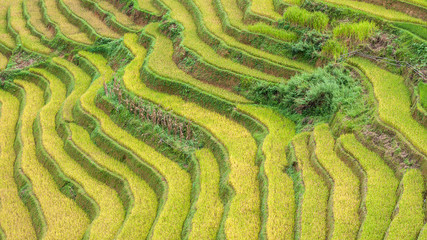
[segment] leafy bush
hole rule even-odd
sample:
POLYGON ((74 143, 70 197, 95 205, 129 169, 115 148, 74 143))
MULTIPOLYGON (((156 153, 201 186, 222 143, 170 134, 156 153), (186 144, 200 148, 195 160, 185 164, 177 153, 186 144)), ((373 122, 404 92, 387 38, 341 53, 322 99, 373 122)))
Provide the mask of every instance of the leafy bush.
POLYGON ((304 73, 293 77, 286 83, 277 84, 259 83, 251 87, 248 91, 247 97, 256 102, 278 108, 283 113, 295 121, 300 122, 307 117, 317 121, 326 121, 341 107, 346 110, 346 113, 354 116, 358 114, 361 105, 361 88, 355 80, 350 75, 349 71, 343 67, 338 65, 329 65, 324 68, 319 68, 312 73, 304 73))
POLYGON ((284 41, 288 41, 292 42, 297 40, 297 35, 293 32, 275 28, 269 25, 262 23, 256 23, 258 24, 248 26, 248 30, 254 32, 264 34, 284 41))
POLYGON ((324 43, 328 37, 328 36, 320 33, 314 30, 304 32, 296 43, 291 45, 291 52, 292 56, 296 56, 303 59, 310 61, 316 61, 320 55, 321 48, 324 43))
POLYGON ((333 57, 335 60, 341 56, 341 55, 346 53, 347 51, 347 50, 346 46, 345 46, 336 40, 334 39, 330 39, 326 42, 325 42, 322 48, 322 54, 328 57, 333 57))
POLYGON ((284 19, 288 21, 293 24, 309 28, 312 28, 318 31, 324 31, 327 27, 329 21, 329 17, 325 14, 321 12, 310 12, 297 6, 293 6, 288 8, 287 9, 283 15, 284 19))
POLYGON ((349 39, 353 41, 358 41, 362 42, 366 40, 370 37, 371 37, 377 28, 375 23, 374 22, 366 21, 361 21, 363 22, 355 23, 343 23, 341 24, 337 27, 333 29, 333 36, 336 38, 345 39, 349 39))

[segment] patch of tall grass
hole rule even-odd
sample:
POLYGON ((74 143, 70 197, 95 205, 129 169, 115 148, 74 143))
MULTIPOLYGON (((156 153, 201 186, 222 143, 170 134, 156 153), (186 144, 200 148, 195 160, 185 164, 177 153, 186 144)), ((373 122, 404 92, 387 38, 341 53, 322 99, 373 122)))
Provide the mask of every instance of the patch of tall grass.
POLYGON ((256 23, 256 24, 248 26, 248 30, 252 32, 264 34, 280 40, 292 42, 297 40, 297 35, 293 32, 287 31, 282 29, 278 29, 266 24, 262 23, 256 23))
POLYGON ((338 39, 349 39, 353 41, 357 41, 362 42, 368 39, 377 30, 377 26, 374 22, 366 21, 360 21, 362 22, 354 23, 342 23, 333 29, 333 36, 338 39))
POLYGON ((321 12, 315 11, 317 12, 310 12, 305 9, 301 8, 297 6, 294 6, 287 8, 283 15, 283 18, 293 24, 303 27, 310 28, 314 29, 318 31, 322 31, 326 30, 327 27, 329 22, 329 17, 325 14, 321 12))
POLYGON ((420 101, 422 105, 426 110, 427 108, 427 84, 422 82, 420 82, 418 86, 420 98, 420 101))
POLYGON ((348 52, 348 51, 347 47, 340 42, 335 39, 328 39, 330 40, 326 41, 322 47, 322 54, 326 56, 327 57, 331 57, 335 59, 335 60, 339 58, 342 55, 348 52))

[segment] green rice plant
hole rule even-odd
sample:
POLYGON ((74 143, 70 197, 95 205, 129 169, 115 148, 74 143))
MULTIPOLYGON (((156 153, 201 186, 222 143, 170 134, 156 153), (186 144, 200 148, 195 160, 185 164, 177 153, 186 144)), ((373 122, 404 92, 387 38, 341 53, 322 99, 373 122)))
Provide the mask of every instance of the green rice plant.
POLYGON ((418 169, 409 169, 404 175, 400 184, 399 188, 401 194, 395 210, 397 213, 394 217, 390 225, 385 239, 389 240, 408 239, 415 239, 422 228, 424 224, 424 211, 423 207, 424 201, 424 195, 425 189, 423 177, 421 173, 418 169))
POLYGON ((289 187, 292 185, 292 179, 282 170, 289 165, 285 151, 285 147, 295 133, 295 126, 293 122, 283 117, 279 114, 271 109, 254 105, 239 104, 238 108, 258 120, 268 128, 269 133, 264 140, 262 149, 265 156, 265 161, 263 165, 267 179, 267 210, 268 215, 267 222, 267 239, 288 239, 293 238, 293 234, 295 214, 295 196, 294 189, 289 187))
POLYGON ((51 73, 43 69, 30 69, 31 71, 40 75, 47 79, 49 83, 52 95, 50 101, 40 112, 40 120, 42 131, 42 141, 45 149, 56 162, 65 174, 79 183, 85 190, 96 202, 100 208, 100 212, 96 219, 92 222, 91 233, 92 237, 101 236, 109 238, 114 237, 120 228, 124 220, 125 214, 123 206, 116 192, 104 183, 93 178, 81 165, 74 161, 72 157, 68 155, 63 147, 63 143, 56 130, 55 122, 56 114, 60 108, 65 99, 66 93, 65 85, 55 76, 51 73))
POLYGON ((14 173, 14 168, 16 156, 13 139, 16 137, 16 130, 15 130, 19 115, 19 108, 20 104, 17 98, 5 91, 0 90, 0 150, 0 167, 3 171, 0 175, 0 197, 1 201, 0 216, 0 224, 5 235, 11 239, 36 239, 36 234, 33 227, 30 215, 26 207, 19 197, 20 193, 15 182, 14 173))
POLYGON ((275 20, 277 20, 282 17, 281 16, 278 12, 275 11, 274 7, 273 0, 252 0, 251 5, 251 10, 255 13, 268 17, 275 20))
MULTIPOLYGON (((97 118, 104 132, 120 144, 125 146, 139 157, 155 168, 164 176, 165 180, 168 184, 168 191, 167 200, 162 209, 151 234, 154 239, 176 238, 180 237, 183 225, 190 207, 190 202, 191 182, 189 174, 175 163, 136 138, 124 130, 118 127, 101 109, 97 108, 94 101, 97 92, 103 85, 103 81, 107 82, 111 80, 113 72, 107 65, 107 61, 100 55, 82 51, 79 54, 89 60, 100 72, 101 76, 93 82, 89 89, 81 98, 81 104, 84 110, 88 112, 93 116, 97 118)), ((144 53, 143 51, 141 57, 136 59, 142 64, 144 53)), ((138 70, 138 64, 130 64, 126 67, 132 66, 138 70)), ((144 225, 148 233, 151 225, 144 225)), ((134 79, 139 81, 139 78, 134 79)))
POLYGON ((327 57, 332 57, 336 60, 342 56, 342 55, 347 53, 348 52, 347 47, 340 42, 335 39, 328 39, 330 40, 326 41, 322 47, 322 54, 326 56, 327 57))
POLYGON ((403 77, 384 70, 367 60, 360 58, 352 58, 348 60, 352 64, 357 66, 367 77, 373 86, 375 97, 378 103, 378 114, 380 119, 385 123, 398 131, 423 154, 427 154, 427 129, 421 125, 412 117, 410 93, 404 82, 403 77))
MULTIPOLYGON (((175 79, 179 80, 192 85, 202 90, 224 98, 230 101, 237 102, 248 102, 250 101, 243 97, 221 88, 200 81, 195 79, 178 68, 172 58, 174 50, 173 48, 172 41, 165 36, 158 32, 154 25, 150 25, 145 28, 145 31, 156 38, 154 46, 150 56, 151 56, 152 61, 155 61, 157 66, 162 67, 166 71, 172 71, 175 75, 175 79)), ((133 52, 135 52, 137 48, 134 47, 138 45, 138 36, 135 34, 124 34, 124 44, 133 52)))
POLYGON ((93 12, 86 8, 82 5, 81 0, 61 0, 59 1, 63 1, 64 5, 74 14, 90 25, 96 32, 102 36, 112 38, 116 38, 116 39, 121 37, 118 33, 114 31, 103 21, 93 12))
POLYGON ((224 209, 220 196, 220 172, 219 167, 214 156, 210 150, 204 148, 195 152, 195 154, 200 164, 201 180, 201 191, 196 206, 197 210, 192 221, 192 225, 189 239, 215 239, 218 231, 224 209))
POLYGON ((269 25, 262 23, 256 23, 256 24, 248 26, 248 30, 254 32, 264 34, 280 40, 292 42, 297 40, 297 35, 293 32, 275 28, 269 25))
POLYGON ((402 29, 406 30, 411 33, 419 37, 424 40, 427 40, 427 28, 426 26, 422 26, 418 24, 411 23, 405 22, 395 22, 392 24, 402 29))
POLYGON ((365 41, 370 37, 371 37, 376 30, 377 28, 376 24, 374 22, 366 21, 360 21, 362 22, 354 23, 342 23, 333 29, 333 35, 335 38, 342 39, 350 39, 354 41, 364 42, 365 41))
MULTIPOLYGON (((258 168, 255 163, 256 144, 249 131, 242 126, 224 116, 212 111, 205 109, 194 103, 186 101, 178 97, 154 91, 147 87, 139 78, 140 74, 139 70, 142 65, 145 51, 143 47, 139 45, 139 50, 135 51, 135 59, 126 67, 123 79, 126 88, 137 95, 161 106, 167 108, 209 130, 222 142, 230 153, 229 157, 230 167, 229 183, 235 189, 235 195, 231 202, 225 225, 225 232, 228 238, 240 238, 244 236, 253 236, 257 235, 260 229, 260 201, 259 184, 257 180, 258 168)), ((161 76, 167 77, 173 79, 175 75, 157 64, 152 58, 148 58, 147 68, 161 76)))
POLYGON ((112 158, 96 146, 92 141, 88 132, 81 127, 75 124, 70 124, 70 128, 72 133, 73 142, 90 157, 96 162, 109 170, 109 171, 114 172, 126 179, 129 184, 131 192, 133 193, 133 206, 120 231, 117 235, 117 239, 140 239, 147 235, 149 228, 154 220, 157 208, 157 201, 155 193, 145 181, 141 177, 137 175, 124 163, 112 158))
POLYGON ((79 27, 71 23, 60 11, 58 7, 58 1, 56 0, 40 0, 45 3, 44 5, 46 9, 45 9, 47 14, 50 18, 53 21, 58 25, 60 29, 62 34, 63 34, 68 38, 77 42, 85 44, 91 44, 94 42, 93 41, 89 39, 88 35, 82 32, 81 31, 79 27))
POLYGON ((312 136, 316 145, 315 150, 315 155, 319 163, 327 172, 333 181, 332 192, 333 232, 329 232, 333 239, 355 239, 360 225, 358 209, 361 201, 360 191, 360 183, 358 178, 346 164, 342 161, 338 157, 334 151, 335 140, 330 132, 327 124, 323 124, 315 127, 312 136))
POLYGON ((351 8, 373 15, 389 20, 394 21, 408 22, 417 23, 424 25, 426 25, 427 23, 419 18, 415 18, 401 12, 395 10, 389 9, 385 7, 361 1, 349 0, 325 0, 325 2, 334 4, 351 8))
POLYGON ((427 108, 427 84, 422 82, 420 82, 418 86, 420 99, 421 104, 426 110, 427 108))
POLYGON ((44 236, 47 239, 61 239, 65 238, 76 239, 81 239, 89 225, 89 220, 84 212, 77 206, 76 202, 62 194, 59 190, 55 182, 46 168, 37 160, 35 144, 32 126, 38 112, 42 107, 44 103, 43 95, 43 91, 34 84, 26 81, 18 80, 14 81, 26 91, 26 105, 23 112, 22 119, 22 130, 21 134, 23 146, 22 159, 22 170, 30 180, 32 184, 32 188, 35 195, 40 203, 43 214, 46 220, 47 227, 44 236))
POLYGON ((421 6, 426 7, 427 7, 427 1, 423 0, 406 0, 406 2, 409 2, 414 3, 421 6))
POLYGON ((46 38, 51 39, 54 37, 54 32, 53 30, 48 28, 44 23, 41 8, 39 4, 39 1, 28 0, 24 0, 23 3, 27 12, 30 17, 30 22, 37 30, 38 31, 43 34, 46 38))
POLYGON ((366 174, 367 178, 367 189, 361 190, 366 192, 366 196, 364 202, 366 212, 358 235, 360 239, 382 239, 391 221, 391 217, 397 200, 396 192, 398 188, 399 182, 393 171, 376 153, 372 152, 365 147, 357 140, 353 134, 348 134, 344 135, 341 135, 338 140, 345 151, 358 161, 366 174))
POLYGON ((322 31, 326 30, 327 27, 329 22, 329 17, 325 14, 321 12, 310 12, 304 9, 297 6, 293 6, 287 8, 283 15, 284 19, 292 24, 308 28, 310 28, 314 29, 318 31, 322 31))
POLYGON ((46 46, 42 44, 38 38, 31 34, 31 33, 27 27, 26 28, 26 23, 24 19, 23 14, 22 4, 13 4, 10 9, 11 18, 10 21, 12 27, 19 35, 23 46, 33 51, 44 54, 48 54, 52 52, 52 50, 46 46))
POLYGON ((313 164, 310 159, 310 152, 308 148, 308 142, 310 135, 309 133, 303 133, 293 137, 291 145, 295 153, 295 157, 303 179, 304 189, 301 206, 300 207, 300 229, 297 229, 300 239, 325 239, 327 231, 327 220, 329 191, 328 187, 324 180, 319 174, 313 166, 313 164))

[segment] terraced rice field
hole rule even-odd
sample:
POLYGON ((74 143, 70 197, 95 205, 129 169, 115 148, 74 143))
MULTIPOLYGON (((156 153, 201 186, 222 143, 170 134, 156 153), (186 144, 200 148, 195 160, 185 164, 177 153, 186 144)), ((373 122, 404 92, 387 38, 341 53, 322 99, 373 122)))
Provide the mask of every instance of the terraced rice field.
MULTIPOLYGON (((361 1, 338 1, 226 0, 9 0, 0 2, 0 168, 0 239, 239 239, 404 239, 426 239, 427 116, 420 102, 418 82, 427 83, 425 61, 427 45, 421 34, 415 36, 393 22, 409 23, 416 30, 427 24, 422 16, 361 1), (282 12, 292 5, 314 12, 322 8, 328 21, 321 33, 315 30, 321 13, 311 14, 317 18, 300 15, 291 21, 284 18, 282 12), (360 28, 337 38, 332 34, 335 27, 344 22, 374 21, 376 26, 367 30, 360 28), (286 32, 295 36, 292 41, 284 40, 270 31, 286 32), (394 57, 395 65, 373 60, 374 57, 394 57), (251 31, 253 23, 265 28, 261 31, 251 31)), ((411 4, 420 9, 426 6, 422 0, 411 0, 411 4)))

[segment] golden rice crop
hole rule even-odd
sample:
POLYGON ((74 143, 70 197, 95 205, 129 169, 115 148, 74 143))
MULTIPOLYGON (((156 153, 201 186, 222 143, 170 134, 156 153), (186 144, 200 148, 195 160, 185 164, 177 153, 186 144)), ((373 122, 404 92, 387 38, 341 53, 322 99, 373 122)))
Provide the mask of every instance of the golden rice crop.
MULTIPOLYGON (((194 3, 197 5, 203 16, 204 24, 210 32, 214 34, 228 45, 241 51, 249 54, 259 58, 267 59, 267 60, 278 64, 295 68, 310 72, 313 71, 313 67, 307 64, 277 55, 271 54, 246 44, 241 43, 231 36, 224 32, 221 21, 219 17, 216 13, 215 7, 213 5, 213 0, 194 0, 194 3)), ((228 6, 224 9, 228 15, 230 21, 232 25, 236 25, 243 24, 242 20, 243 14, 237 6, 233 5, 226 5, 228 6)), ((246 25, 242 28, 245 29, 246 25)), ((231 4, 234 4, 232 0, 231 4)))
POLYGON ((345 150, 351 155, 356 158, 365 172, 367 177, 367 189, 365 201, 366 210, 367 212, 362 223, 359 235, 360 239, 382 239, 391 221, 391 216, 397 200, 396 192, 399 184, 398 180, 395 176, 393 170, 376 154, 370 151, 366 148, 357 140, 353 134, 348 134, 340 136, 339 140, 345 150))
POLYGON ((97 163, 108 169, 109 171, 114 172, 123 177, 128 182, 134 198, 133 206, 129 215, 125 221, 122 228, 117 236, 117 239, 142 239, 146 237, 156 215, 157 207, 158 205, 156 196, 153 190, 143 179, 132 171, 126 164, 114 159, 100 149, 91 141, 90 136, 83 128, 75 124, 70 124, 70 128, 72 133, 73 141, 77 146, 97 163))
POLYGON ((9 0, 4 0, 0 6, 0 42, 11 49, 14 49, 16 45, 15 39, 9 33, 7 29, 7 17, 6 19, 8 9, 11 4, 12 6, 13 1, 9 0))
POLYGON ((8 58, 4 55, 0 53, 0 70, 2 70, 6 68, 8 62, 8 58))
POLYGON ((83 6, 80 0, 62 0, 64 3, 69 9, 71 11, 77 16, 81 18, 82 20, 87 22, 98 34, 105 37, 114 38, 120 38, 121 36, 116 32, 106 25, 106 23, 101 20, 95 13, 84 7, 83 6))
POLYGON ((192 226, 189 239, 215 239, 217 234, 224 209, 219 193, 219 187, 220 173, 218 164, 212 152, 208 149, 204 148, 195 152, 195 154, 200 165, 201 188, 198 200, 196 204, 196 208, 197 210, 192 221, 192 226))
POLYGON ((232 71, 238 73, 269 81, 276 82, 280 82, 282 79, 251 68, 245 66, 237 63, 228 58, 224 58, 217 54, 214 49, 213 49, 202 40, 198 35, 196 26, 191 15, 184 6, 180 3, 176 1, 170 0, 165 0, 163 1, 171 10, 170 16, 180 22, 184 27, 184 34, 183 45, 197 53, 203 60, 211 64, 220 68, 232 71))
POLYGON ((281 16, 278 12, 276 12, 274 7, 273 0, 252 0, 251 6, 251 10, 255 13, 268 17, 275 20, 277 20, 282 17, 281 16))
POLYGON ((11 94, 0 89, 0 150, 0 197, 1 201, 0 214, 0 221, 1 227, 6 236, 11 239, 35 239, 36 235, 33 227, 29 213, 27 209, 19 197, 19 193, 14 178, 14 166, 16 158, 14 147, 14 140, 16 136, 15 128, 18 120, 20 103, 19 103, 18 99, 11 94))
POLYGON ((55 22, 57 24, 61 31, 61 33, 72 40, 82 43, 87 44, 91 44, 92 42, 86 34, 80 31, 79 27, 78 27, 70 22, 60 11, 58 7, 58 3, 57 0, 42 0, 45 2, 46 10, 48 11, 46 11, 51 20, 55 22))
POLYGON ((46 150, 55 161, 64 173, 66 175, 80 184, 91 198, 99 205, 100 211, 96 219, 92 222, 91 233, 91 239, 97 239, 101 236, 105 238, 113 238, 116 234, 123 222, 125 213, 124 208, 116 192, 104 183, 92 178, 86 170, 69 156, 63 147, 63 143, 61 138, 56 131, 55 124, 55 118, 57 113, 65 99, 66 93, 65 85, 55 76, 49 72, 43 69, 30 69, 31 71, 44 77, 49 83, 52 95, 50 101, 40 110, 40 122, 42 130, 42 139, 43 145, 46 150))
POLYGON ((256 23, 256 24, 248 26, 248 30, 252 32, 264 34, 280 40, 292 42, 297 40, 297 36, 294 32, 288 31, 281 29, 275 28, 269 25, 262 23, 256 23))
POLYGON ((326 239, 328 203, 329 190, 324 180, 315 170, 310 160, 310 154, 308 146, 309 133, 302 133, 292 139, 292 145, 294 149, 296 158, 300 167, 302 174, 302 178, 304 185, 304 191, 301 206, 301 232, 300 239, 326 239))
POLYGON ((45 54, 49 54, 52 50, 41 43, 39 38, 33 36, 29 30, 26 26, 26 21, 24 20, 23 13, 22 4, 13 4, 10 9, 11 13, 11 25, 13 28, 20 36, 23 46, 33 51, 45 54))
POLYGON ((378 102, 378 113, 381 120, 394 128, 401 133, 420 151, 425 154, 427 154, 427 129, 418 123, 411 115, 411 102, 409 90, 405 85, 403 77, 391 73, 380 68, 367 60, 359 58, 351 58, 349 62, 358 66, 364 73, 373 85, 374 93, 375 97, 378 102))
POLYGON ((41 33, 46 37, 49 39, 53 38, 54 34, 54 32, 48 29, 46 25, 44 24, 41 9, 39 4, 38 1, 28 0, 24 0, 24 5, 25 3, 27 13, 30 17, 30 23, 41 33))
MULTIPOLYGON (((103 0, 98 0, 96 1, 92 1, 97 3, 99 7, 106 11, 107 11, 114 15, 117 21, 123 25, 127 27, 133 29, 138 30, 143 26, 139 26, 134 23, 131 18, 114 6, 111 2, 103 0)), ((145 1, 143 2, 147 2, 149 1, 145 1)))
POLYGON ((33 191, 41 206, 47 225, 45 239, 81 239, 86 230, 89 225, 89 219, 82 209, 77 206, 76 202, 68 198, 59 191, 58 187, 50 175, 50 174, 37 159, 32 126, 39 109, 43 107, 44 101, 43 96, 44 94, 42 90, 34 84, 20 80, 14 80, 18 85, 22 86, 26 93, 26 105, 23 112, 22 119, 22 141, 23 145, 22 160, 22 168, 24 173, 31 180, 33 191))
POLYGON ((120 128, 100 109, 96 107, 94 100, 97 92, 102 86, 103 82, 111 79, 113 71, 106 65, 107 61, 100 55, 87 52, 80 52, 80 54, 94 64, 102 76, 93 82, 89 89, 81 98, 81 105, 85 110, 98 119, 104 132, 120 144, 125 146, 132 151, 139 157, 158 170, 160 174, 164 177, 168 184, 168 191, 167 200, 159 216, 153 231, 153 239, 180 238, 182 228, 190 207, 191 180, 189 174, 175 163, 136 138, 124 130, 120 128))
POLYGON ((398 210, 397 215, 393 219, 390 225, 385 239, 391 240, 408 239, 416 239, 418 232, 422 229, 424 222, 424 208, 423 210, 424 199, 423 194, 425 190, 424 181, 421 172, 417 169, 409 169, 403 176, 400 187, 402 192, 401 193, 400 198, 396 207, 398 210))
MULTIPOLYGON (((144 56, 142 46, 136 46, 140 49, 135 52, 136 56, 132 63, 127 66, 123 78, 126 88, 141 97, 149 100, 160 105, 164 108, 171 109, 178 114, 210 130, 225 146, 229 152, 230 171, 229 180, 234 189, 236 194, 232 200, 226 223, 225 229, 227 237, 232 239, 239 238, 244 238, 248 236, 255 236, 260 231, 260 212, 259 185, 257 177, 259 171, 255 164, 256 144, 249 131, 242 126, 213 111, 207 110, 194 103, 187 102, 178 97, 154 91, 146 87, 139 77, 139 68, 141 67, 144 56)), ((160 67, 150 57, 149 66, 154 72, 166 77, 172 78, 175 76, 168 71, 162 71, 160 67)))
POLYGON ((265 156, 265 160, 264 164, 268 187, 268 196, 267 209, 268 213, 267 226, 267 237, 273 239, 289 239, 293 237, 294 222, 295 216, 295 194, 292 185, 292 180, 283 170, 289 165, 285 151, 285 147, 295 133, 295 126, 293 122, 281 116, 271 109, 252 105, 247 105, 239 104, 238 108, 242 110, 257 119, 267 127, 269 132, 264 140, 262 149, 265 156))
MULTIPOLYGON (((95 146, 87 132, 81 127, 74 124, 70 124, 70 128, 72 132, 72 138, 75 144, 99 164, 106 168, 110 171, 115 172, 124 177, 128 182, 134 197, 133 207, 129 215, 126 219, 117 237, 119 239, 141 239, 146 237, 153 222, 156 215, 157 205, 157 201, 155 193, 141 177, 137 175, 123 163, 112 158, 95 146)), ((74 92, 72 92, 65 102, 63 110, 64 115, 70 110, 72 106, 66 108, 67 102, 74 103, 73 99, 80 96, 81 91, 90 85, 91 79, 84 71, 75 65, 67 61, 58 58, 53 60, 57 63, 59 63, 72 73, 76 82, 74 92)))
POLYGON ((66 93, 65 85, 55 76, 49 72, 43 69, 31 69, 32 72, 39 74, 49 81, 50 88, 52 93, 50 101, 44 106, 40 112, 40 122, 42 130, 42 141, 45 149, 56 162, 64 173, 67 176, 79 183, 85 190, 90 197, 99 205, 100 209, 99 214, 92 224, 91 229, 91 239, 97 239, 100 237, 113 238, 116 234, 123 222, 125 213, 124 208, 117 193, 111 188, 104 183, 95 179, 80 165, 69 156, 64 149, 62 140, 56 131, 55 124, 55 118, 57 113, 65 99, 66 93))
MULTIPOLYGON (((214 86, 210 84, 204 83, 194 78, 187 74, 177 67, 175 63, 172 59, 173 51, 172 41, 162 34, 157 31, 157 27, 154 25, 150 25, 145 28, 145 31, 156 38, 154 48, 150 56, 151 60, 158 62, 158 66, 163 68, 164 71, 169 71, 174 73, 174 79, 190 84, 196 87, 205 91, 221 97, 234 102, 250 102, 245 98, 226 90, 219 87, 214 86)), ((138 36, 135 34, 125 34, 124 39, 125 46, 131 49, 138 44, 137 40, 138 36)), ((131 50, 134 52, 137 50, 131 50)), ((144 50, 140 49, 142 51, 146 51, 144 50)))
POLYGON ((360 1, 346 0, 325 0, 325 2, 344 6, 359 10, 388 20, 397 21, 409 22, 418 23, 426 25, 427 23, 421 19, 412 17, 404 13, 395 10, 384 8, 386 7, 360 1))
POLYGON ((360 183, 358 178, 344 162, 338 158, 334 150, 335 141, 329 130, 328 124, 326 124, 316 126, 313 132, 313 136, 316 144, 315 154, 319 162, 325 169, 333 180, 333 194, 332 198, 333 204, 333 234, 332 232, 333 239, 355 239, 360 225, 358 210, 360 203, 360 183))

